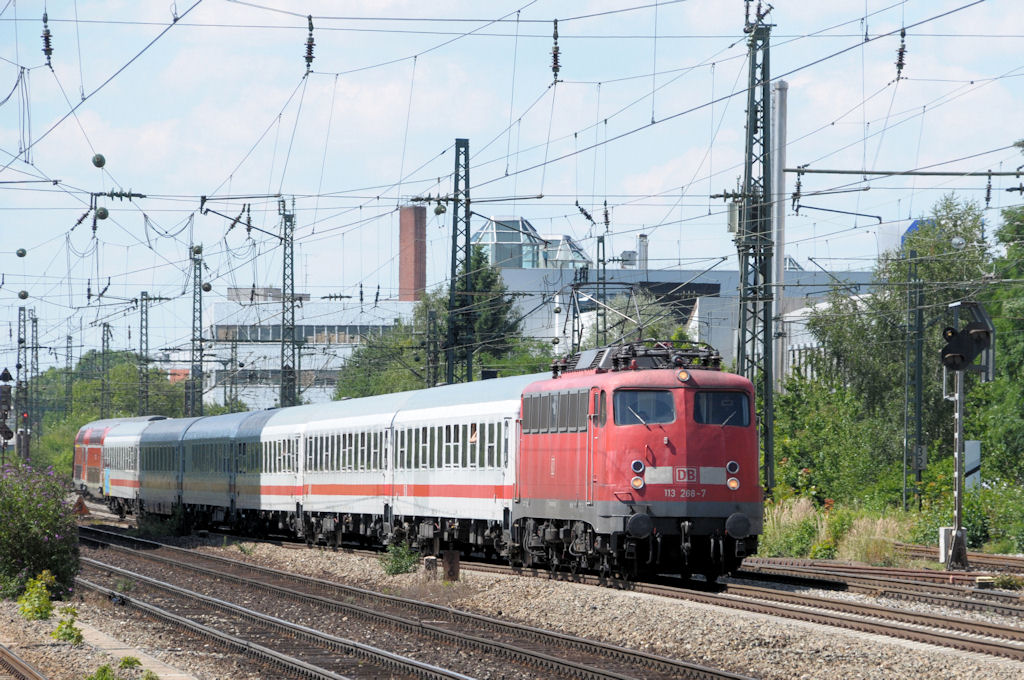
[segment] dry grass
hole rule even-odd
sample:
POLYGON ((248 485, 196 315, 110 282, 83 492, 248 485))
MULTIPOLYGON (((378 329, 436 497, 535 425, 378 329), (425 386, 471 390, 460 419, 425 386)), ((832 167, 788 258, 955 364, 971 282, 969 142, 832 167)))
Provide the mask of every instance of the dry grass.
POLYGON ((810 520, 819 525, 819 535, 823 529, 824 524, 813 504, 809 499, 801 497, 783 500, 782 502, 769 504, 765 506, 765 530, 776 533, 780 533, 788 527, 810 520))
POLYGON ((906 534, 905 522, 894 516, 889 515, 878 518, 866 517, 857 518, 849 531, 841 540, 838 546, 838 558, 882 566, 896 566, 901 559, 894 548, 894 543, 906 534))
POLYGON ((811 501, 805 498, 792 498, 765 505, 765 525, 760 552, 767 556, 807 557, 811 552, 812 547, 826 538, 826 524, 824 516, 817 511, 811 501))

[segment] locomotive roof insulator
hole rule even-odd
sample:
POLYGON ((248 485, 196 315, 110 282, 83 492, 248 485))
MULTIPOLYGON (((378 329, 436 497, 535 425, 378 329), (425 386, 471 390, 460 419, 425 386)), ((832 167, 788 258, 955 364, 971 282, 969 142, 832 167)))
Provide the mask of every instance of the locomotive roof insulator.
POLYGON ((688 369, 721 370, 721 355, 707 343, 646 340, 582 351, 553 361, 551 366, 554 379, 567 372, 592 370, 596 372, 671 368, 688 369))

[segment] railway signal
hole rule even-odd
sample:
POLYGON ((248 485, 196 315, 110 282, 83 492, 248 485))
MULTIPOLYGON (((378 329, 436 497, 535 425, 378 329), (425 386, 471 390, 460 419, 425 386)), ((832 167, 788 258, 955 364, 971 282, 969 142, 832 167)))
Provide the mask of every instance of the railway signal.
POLYGON ((941 351, 941 361, 946 368, 956 371, 965 370, 989 346, 991 333, 990 328, 980 321, 974 321, 967 324, 962 330, 958 331, 952 327, 944 328, 943 336, 947 343, 941 351))
POLYGON ((948 305, 954 313, 954 326, 943 329, 943 337, 947 343, 941 351, 940 357, 944 367, 943 386, 944 398, 955 402, 954 457, 954 526, 949 528, 950 539, 946 546, 940 536, 940 547, 945 547, 947 551, 942 555, 948 569, 964 569, 968 567, 966 547, 966 539, 963 522, 964 460, 965 456, 964 429, 965 371, 981 372, 983 380, 988 381, 994 378, 994 355, 992 348, 995 330, 985 310, 977 302, 961 301, 948 305), (955 386, 952 393, 946 393, 945 371, 953 371, 955 378, 955 386), (973 319, 958 331, 961 309, 973 319), (982 365, 973 365, 978 355, 983 355, 982 365))

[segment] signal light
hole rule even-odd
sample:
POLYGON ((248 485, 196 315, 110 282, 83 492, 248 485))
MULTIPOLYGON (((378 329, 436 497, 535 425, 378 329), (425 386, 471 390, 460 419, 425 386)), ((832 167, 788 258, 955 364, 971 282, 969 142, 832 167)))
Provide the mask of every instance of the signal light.
POLYGON ((959 333, 955 328, 949 327, 945 328, 942 334, 947 343, 941 351, 941 361, 948 369, 956 371, 963 370, 974 361, 977 356, 990 345, 990 333, 985 324, 978 322, 970 322, 959 333))

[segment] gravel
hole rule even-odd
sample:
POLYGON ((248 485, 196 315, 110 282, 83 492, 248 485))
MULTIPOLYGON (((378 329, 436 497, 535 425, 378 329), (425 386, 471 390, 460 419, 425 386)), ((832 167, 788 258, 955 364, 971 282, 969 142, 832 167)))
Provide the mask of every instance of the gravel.
MULTIPOLYGON (((552 630, 595 639, 766 679, 823 678, 834 680, 850 678, 935 680, 953 678, 996 680, 1024 678, 1024 663, 756 614, 642 594, 525 577, 493 575, 464 570, 458 583, 428 581, 422 572, 387 577, 377 559, 361 555, 289 548, 260 542, 223 546, 223 538, 186 541, 200 550, 312 576, 432 602, 552 630)), ((87 601, 78 604, 81 620, 144 650, 171 665, 204 678, 256 678, 231 658, 196 644, 148 620, 125 616, 109 605, 87 601)), ((101 663, 111 662, 106 655, 86 647, 76 648, 48 637, 57 621, 24 622, 12 602, 0 602, 0 639, 11 640, 16 651, 56 680, 80 680, 101 663)), ((936 611, 924 605, 895 601, 894 606, 936 611)), ((1020 621, 997 618, 1003 624, 1020 626, 1020 621)))

